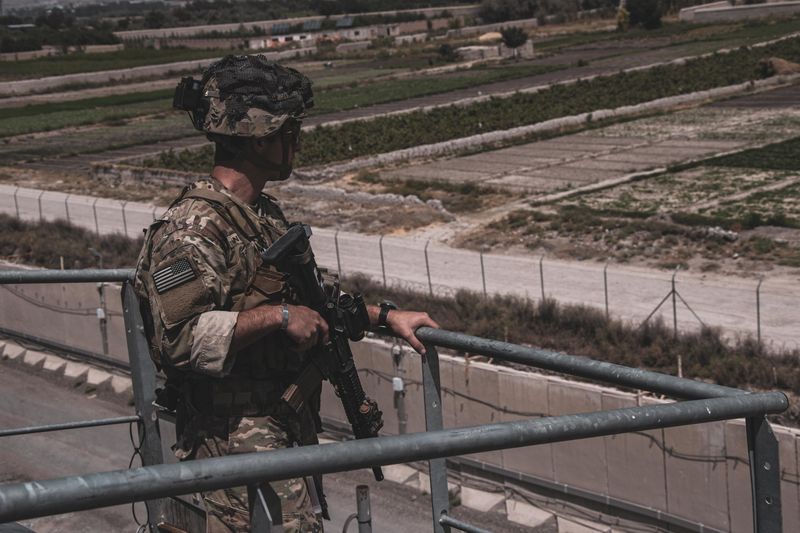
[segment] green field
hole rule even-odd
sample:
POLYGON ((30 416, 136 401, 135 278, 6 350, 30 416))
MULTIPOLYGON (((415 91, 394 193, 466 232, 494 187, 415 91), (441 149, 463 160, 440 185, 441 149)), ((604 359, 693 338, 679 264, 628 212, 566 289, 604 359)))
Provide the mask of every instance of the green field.
POLYGON ((143 66, 219 57, 231 52, 227 50, 154 49, 138 48, 132 48, 116 52, 93 54, 77 54, 39 58, 31 60, 3 62, 3 66, 0 70, 0 81, 9 81, 108 70, 126 69, 143 66))
POLYGON ((19 108, 10 108, 0 109, 0 138, 30 133, 55 130, 71 127, 112 122, 139 116, 161 113, 167 111, 171 112, 171 90, 163 90, 143 93, 137 93, 82 100, 28 106, 19 108))

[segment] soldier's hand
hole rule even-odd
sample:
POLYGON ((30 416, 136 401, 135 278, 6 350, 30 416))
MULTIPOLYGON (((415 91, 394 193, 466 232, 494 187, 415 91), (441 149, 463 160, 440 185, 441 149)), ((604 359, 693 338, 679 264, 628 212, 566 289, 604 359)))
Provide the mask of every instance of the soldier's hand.
POLYGON ((421 354, 425 354, 425 349, 423 343, 416 337, 415 332, 419 327, 425 326, 435 328, 441 327, 425 312, 420 312, 396 310, 390 310, 386 319, 386 325, 396 334, 408 342, 414 350, 421 354))
POLYGON ((295 345, 295 348, 299 351, 304 351, 319 345, 326 344, 329 340, 328 326, 326 322, 316 311, 304 306, 297 306, 289 305, 289 319, 286 334, 295 345))

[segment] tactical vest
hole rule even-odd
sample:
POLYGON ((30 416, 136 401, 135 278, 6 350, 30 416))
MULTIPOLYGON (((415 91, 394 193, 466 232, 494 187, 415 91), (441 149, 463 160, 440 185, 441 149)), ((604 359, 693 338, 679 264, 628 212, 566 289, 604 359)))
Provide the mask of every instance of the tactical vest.
MULTIPOLYGON (((176 371, 173 365, 162 358, 150 324, 147 324, 151 312, 147 294, 139 294, 154 362, 166 373, 172 383, 180 383, 183 393, 191 403, 193 409, 201 413, 218 416, 266 416, 275 414, 274 410, 280 403, 281 395, 297 376, 306 363, 305 354, 295 352, 288 347, 283 332, 273 334, 238 352, 229 376, 214 378, 192 372, 176 371)), ((208 203, 244 242, 257 242, 260 249, 265 249, 283 233, 279 229, 263 224, 250 209, 224 193, 212 189, 187 187, 170 207, 190 198, 208 203)), ((282 302, 299 304, 284 275, 271 266, 262 265, 259 257, 243 258, 248 264, 248 279, 243 290, 232 297, 229 311, 243 311, 265 304, 278 304, 282 302)), ((137 270, 143 273, 149 271, 153 236, 166 221, 162 219, 154 222, 147 231, 144 248, 137 270)), ((313 390, 306 395, 317 426, 318 420, 319 390, 313 390)))

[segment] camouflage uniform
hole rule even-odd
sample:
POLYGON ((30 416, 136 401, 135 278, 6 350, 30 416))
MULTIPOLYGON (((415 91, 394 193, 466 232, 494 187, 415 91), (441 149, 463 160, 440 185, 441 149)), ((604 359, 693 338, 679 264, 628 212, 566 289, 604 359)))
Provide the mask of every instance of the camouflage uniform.
MULTIPOLYGON (((239 352, 229 353, 238 312, 264 304, 298 303, 280 272, 261 265, 260 252, 287 230, 287 222, 273 198, 262 194, 254 206, 243 204, 212 178, 188 187, 161 219, 151 226, 137 265, 135 286, 140 299, 150 348, 156 364, 164 370, 178 397, 176 454, 181 460, 259 451, 317 442, 318 399, 298 415, 283 408, 278 399, 303 366, 304 354, 290 350, 283 332, 278 332, 239 352)), ((247 488, 240 487, 204 493, 209 533, 249 531, 247 488)), ((282 501, 284 527, 290 532, 322 532, 321 519, 314 513, 307 485, 302 478, 270 483, 282 501)))

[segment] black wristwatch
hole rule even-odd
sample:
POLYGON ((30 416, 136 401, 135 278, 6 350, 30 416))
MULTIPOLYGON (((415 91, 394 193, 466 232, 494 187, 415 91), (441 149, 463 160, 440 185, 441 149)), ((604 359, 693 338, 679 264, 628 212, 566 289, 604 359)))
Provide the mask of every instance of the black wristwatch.
POLYGON ((389 311, 398 309, 397 305, 392 302, 387 300, 382 302, 379 304, 380 312, 378 316, 378 327, 387 327, 387 319, 389 311))

